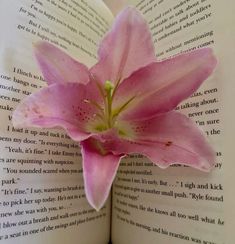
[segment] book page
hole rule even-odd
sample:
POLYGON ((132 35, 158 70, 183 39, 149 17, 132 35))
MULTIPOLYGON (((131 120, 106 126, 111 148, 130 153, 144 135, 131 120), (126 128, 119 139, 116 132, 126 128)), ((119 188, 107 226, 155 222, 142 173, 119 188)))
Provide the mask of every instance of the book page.
POLYGON ((212 47, 219 61, 216 71, 200 88, 197 92, 188 99, 182 102, 176 109, 189 117, 204 131, 217 154, 217 160, 214 168, 211 173, 204 173, 185 166, 174 165, 165 170, 160 169, 145 158, 138 155, 131 155, 122 162, 113 186, 112 237, 114 244, 146 243, 175 244, 197 243, 206 244, 226 244, 235 242, 231 230, 234 225, 234 194, 233 159, 228 151, 229 143, 227 139, 232 132, 234 117, 230 110, 234 102, 225 95, 234 92, 234 71, 232 57, 234 50, 235 33, 233 24, 232 11, 228 3, 209 0, 187 0, 183 1, 175 0, 138 0, 129 2, 133 4, 143 13, 149 24, 153 37, 157 56, 160 60, 185 51, 189 51, 205 47, 212 47))
POLYGON ((103 1, 111 11, 112 11, 113 15, 117 15, 128 3, 128 0, 121 0, 117 1, 107 0, 103 0, 103 1))
POLYGON ((58 46, 74 57, 90 66, 96 62, 97 45, 108 28, 112 20, 112 15, 101 1, 84 0, 80 1, 27 0, 2 0, 0 4, 0 25, 1 29, 0 48, 0 116, 1 120, 0 127, 0 243, 9 244, 31 243, 35 244, 48 243, 53 244, 72 243, 90 243, 103 244, 109 241, 110 215, 110 201, 99 213, 90 207, 85 197, 82 174, 81 157, 78 143, 72 142, 63 130, 55 129, 50 130, 29 128, 25 129, 16 129, 11 125, 12 112, 18 104, 24 97, 46 85, 34 58, 32 44, 40 40, 46 40, 58 46))

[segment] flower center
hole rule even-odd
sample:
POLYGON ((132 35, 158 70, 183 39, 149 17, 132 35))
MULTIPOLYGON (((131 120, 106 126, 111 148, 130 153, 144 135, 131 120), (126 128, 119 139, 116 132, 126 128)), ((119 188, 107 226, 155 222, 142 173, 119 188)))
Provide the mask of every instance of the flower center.
POLYGON ((120 79, 119 81, 115 83, 115 87, 111 81, 107 80, 108 81, 105 81, 103 88, 99 83, 96 83, 101 95, 103 99, 103 106, 98 104, 97 102, 90 100, 85 100, 85 102, 89 103, 97 108, 99 112, 96 114, 96 118, 93 122, 93 123, 89 125, 89 127, 91 131, 102 132, 109 129, 113 128, 117 128, 118 132, 122 134, 125 134, 123 130, 121 125, 117 124, 117 118, 120 113, 127 108, 131 101, 133 101, 135 97, 130 98, 130 99, 125 102, 120 106, 116 108, 113 108, 113 103, 114 97, 120 83, 120 79))

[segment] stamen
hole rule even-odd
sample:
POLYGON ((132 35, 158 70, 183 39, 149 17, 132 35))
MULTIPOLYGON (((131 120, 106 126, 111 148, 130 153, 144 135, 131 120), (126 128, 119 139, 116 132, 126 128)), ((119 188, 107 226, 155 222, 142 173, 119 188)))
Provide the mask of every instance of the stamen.
POLYGON ((105 94, 101 85, 100 82, 98 82, 97 78, 93 75, 95 74, 90 73, 90 77, 95 83, 100 93, 101 97, 103 97, 103 100, 105 98, 105 94))
POLYGON ((114 97, 116 92, 121 80, 121 78, 119 78, 113 90, 112 97, 112 101, 114 97))
POLYGON ((92 100, 86 99, 82 100, 86 103, 90 104, 94 106, 99 109, 99 110, 103 112, 103 108, 96 102, 92 100))
POLYGON ((136 96, 131 97, 127 102, 126 102, 118 109, 117 110, 113 115, 113 118, 117 117, 130 103, 134 100, 136 96))

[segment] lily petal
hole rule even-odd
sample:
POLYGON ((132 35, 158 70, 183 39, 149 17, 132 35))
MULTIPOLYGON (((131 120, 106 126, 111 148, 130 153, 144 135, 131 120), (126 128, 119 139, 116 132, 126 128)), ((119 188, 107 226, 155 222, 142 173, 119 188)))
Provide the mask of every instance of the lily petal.
POLYGON ((217 62, 210 48, 205 48, 189 53, 177 56, 162 62, 155 62, 137 71, 123 82, 117 90, 115 97, 114 106, 118 108, 126 101, 134 97, 133 101, 128 106, 121 114, 122 118, 127 119, 138 119, 149 118, 157 114, 167 112, 175 108, 180 102, 188 97, 195 92, 205 79, 207 79, 213 71, 217 62))
POLYGON ((108 33, 102 41, 98 51, 99 58, 99 62, 91 69, 91 73, 93 73, 97 80, 98 80, 103 84, 107 79, 115 83, 127 77, 133 72, 141 67, 145 66, 150 63, 156 60, 154 53, 154 47, 151 39, 151 35, 147 24, 141 15, 132 7, 128 7, 117 16, 116 20, 113 25, 112 29, 108 33))
POLYGON ((205 171, 209 171, 212 167, 215 161, 215 154, 201 131, 194 122, 189 119, 184 115, 174 111, 160 115, 148 120, 144 120, 128 122, 128 125, 131 126, 132 133, 129 131, 129 138, 124 139, 120 139, 113 137, 113 140, 108 142, 104 145, 104 148, 111 151, 115 154, 120 154, 139 153, 145 155, 153 162, 162 168, 165 168, 172 164, 180 163, 186 165, 205 171))
POLYGON ((88 83, 89 79, 89 73, 88 69, 84 64, 80 63, 55 46, 47 42, 39 42, 35 44, 35 55, 40 67, 44 77, 48 84, 59 83, 65 84, 68 83, 88 83))
POLYGON ((92 207, 93 207, 98 211, 104 204, 109 194, 111 187, 113 181, 117 171, 121 157, 120 155, 114 155, 111 153, 106 152, 101 148, 101 144, 93 138, 91 138, 82 142, 81 141, 82 150, 81 150, 83 158, 83 172, 85 188, 86 195, 88 200, 92 207))
POLYGON ((83 140, 90 136, 90 133, 86 129, 87 123, 92 122, 97 111, 95 107, 88 103, 84 102, 86 100, 93 99, 95 96, 98 101, 99 95, 96 94, 97 89, 91 89, 92 83, 88 85, 78 84, 54 84, 48 87, 42 89, 38 92, 31 95, 24 100, 13 113, 13 124, 17 127, 27 127, 34 126, 38 127, 49 128, 58 126, 63 127, 74 140, 83 140))

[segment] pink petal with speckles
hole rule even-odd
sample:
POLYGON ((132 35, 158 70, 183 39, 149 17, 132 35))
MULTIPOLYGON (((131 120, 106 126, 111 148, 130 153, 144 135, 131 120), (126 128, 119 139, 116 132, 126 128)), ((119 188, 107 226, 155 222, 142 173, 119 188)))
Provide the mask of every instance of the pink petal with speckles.
POLYGON ((99 94, 96 88, 92 88, 93 84, 89 83, 88 85, 78 84, 55 84, 45 88, 36 93, 33 94, 26 98, 23 103, 19 105, 13 114, 13 125, 19 127, 27 127, 34 126, 46 128, 59 126, 63 127, 74 140, 78 141, 86 139, 91 134, 86 129, 86 125, 90 123, 94 118, 94 116, 97 112, 97 108, 84 101, 87 100, 92 100, 95 96, 97 101, 99 101, 99 94))
POLYGON ((116 154, 122 154, 139 153, 148 157, 149 159, 162 168, 165 168, 172 164, 178 163, 186 165, 205 171, 209 171, 212 167, 215 161, 215 154, 205 138, 201 130, 197 127, 195 123, 182 114, 174 111, 160 115, 148 120, 132 121, 128 121, 129 131, 127 131, 127 137, 122 139, 114 136, 111 140, 111 133, 108 133, 106 142, 103 135, 103 148, 116 154))

